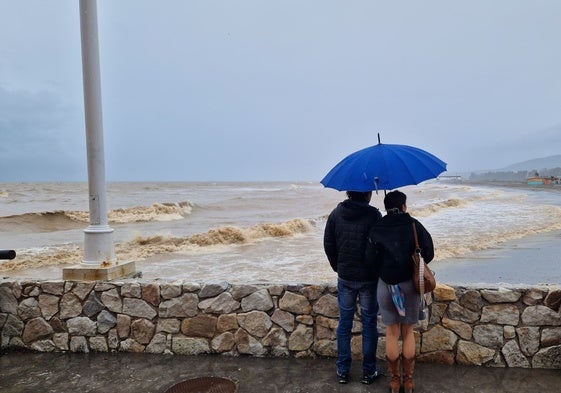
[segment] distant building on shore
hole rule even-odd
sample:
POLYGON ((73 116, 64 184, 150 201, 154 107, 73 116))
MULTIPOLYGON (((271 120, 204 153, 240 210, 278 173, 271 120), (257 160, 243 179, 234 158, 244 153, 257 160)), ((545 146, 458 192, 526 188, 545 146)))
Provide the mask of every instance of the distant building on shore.
POLYGON ((527 179, 527 184, 532 186, 547 185, 561 184, 561 178, 553 176, 549 177, 545 177, 535 176, 536 177, 531 177, 527 179))

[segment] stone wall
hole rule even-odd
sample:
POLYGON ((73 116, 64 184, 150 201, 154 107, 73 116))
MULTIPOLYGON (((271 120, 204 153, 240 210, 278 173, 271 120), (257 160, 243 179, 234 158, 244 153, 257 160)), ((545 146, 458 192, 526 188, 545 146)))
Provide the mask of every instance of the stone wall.
MULTIPOLYGON (((2 350, 25 349, 47 352, 96 352, 119 351, 193 355, 207 353, 230 355, 313 357, 318 356, 336 357, 335 335, 338 314, 336 285, 232 285, 225 283, 202 284, 181 282, 149 282, 126 280, 119 282, 21 281, 5 279, 0 281, 0 321, 2 350)), ((418 361, 505 367, 561 368, 561 288, 553 286, 525 287, 451 287, 440 284, 429 299, 430 316, 416 328, 418 361)), ((353 352, 360 358, 361 326, 359 315, 354 323, 353 352)), ((380 322, 379 358, 384 358, 384 328, 380 322)))

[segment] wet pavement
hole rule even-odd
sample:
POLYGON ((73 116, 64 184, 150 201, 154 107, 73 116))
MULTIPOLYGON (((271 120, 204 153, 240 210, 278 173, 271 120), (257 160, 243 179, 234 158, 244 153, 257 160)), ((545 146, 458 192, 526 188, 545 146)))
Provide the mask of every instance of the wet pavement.
MULTIPOLYGON (((229 379, 237 383, 237 393, 258 392, 319 392, 326 393, 387 392, 387 377, 382 377, 369 386, 360 383, 361 371, 359 362, 354 363, 350 383, 346 385, 339 385, 335 379, 334 358, 307 359, 239 357, 228 357, 217 355, 184 356, 178 355, 158 355, 127 353, 103 353, 77 354, 14 352, 0 354, 0 389, 1 393, 30 392, 122 392, 163 393, 172 386, 189 379, 209 376, 229 379)), ((470 367, 440 365, 433 363, 418 363, 415 375, 416 393, 431 392, 519 392, 561 392, 561 370, 470 367)), ((380 361, 379 367, 385 371, 386 364, 380 361)))

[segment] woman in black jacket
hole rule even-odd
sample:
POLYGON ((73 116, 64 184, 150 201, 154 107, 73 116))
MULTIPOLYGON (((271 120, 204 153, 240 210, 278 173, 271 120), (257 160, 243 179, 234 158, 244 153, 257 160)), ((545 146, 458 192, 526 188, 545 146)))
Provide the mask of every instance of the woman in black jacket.
POLYGON ((413 327, 419 320, 420 296, 416 291, 413 282, 413 272, 412 255, 415 249, 415 242, 413 228, 413 222, 415 224, 422 256, 427 264, 434 258, 434 249, 432 239, 429 233, 422 224, 407 213, 406 195, 398 190, 387 193, 384 203, 387 214, 382 220, 374 224, 369 234, 369 242, 367 250, 367 258, 379 268, 379 281, 377 291, 377 296, 383 321, 386 326, 386 355, 391 376, 390 391, 396 393, 400 391, 401 377, 401 360, 403 364, 403 386, 406 393, 413 392, 413 375, 415 359, 415 343, 413 327), (401 334, 402 340, 402 356, 399 350, 398 341, 401 334))

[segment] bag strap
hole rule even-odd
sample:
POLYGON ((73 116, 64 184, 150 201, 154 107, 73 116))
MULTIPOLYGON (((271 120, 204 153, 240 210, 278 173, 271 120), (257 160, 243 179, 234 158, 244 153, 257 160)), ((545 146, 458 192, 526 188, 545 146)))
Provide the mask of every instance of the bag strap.
POLYGON ((417 232, 415 222, 412 222, 413 231, 414 235, 415 243, 415 253, 419 254, 419 290, 421 297, 421 304, 424 297, 424 271, 425 265, 420 255, 421 250, 419 246, 417 232))
POLYGON ((414 235, 415 245, 415 252, 420 253, 421 250, 420 249, 418 241, 418 237, 416 227, 415 222, 412 222, 413 231, 414 235))

